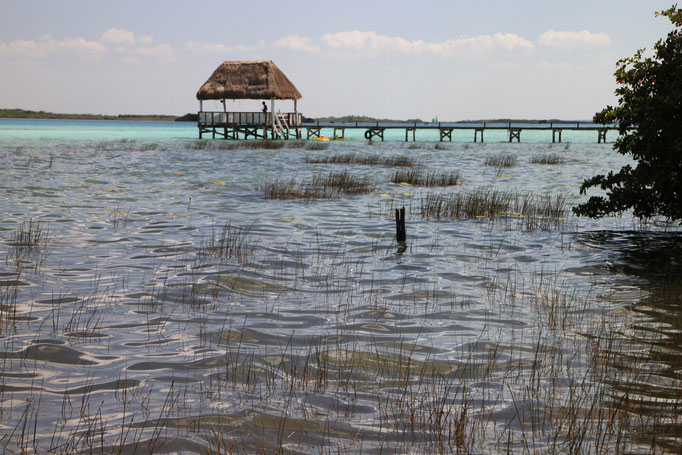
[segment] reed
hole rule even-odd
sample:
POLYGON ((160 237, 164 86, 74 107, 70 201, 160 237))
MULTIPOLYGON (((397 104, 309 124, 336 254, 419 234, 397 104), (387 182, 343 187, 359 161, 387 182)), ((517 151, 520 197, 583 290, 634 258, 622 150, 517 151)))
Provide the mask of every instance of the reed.
POLYGON ((324 150, 328 149, 329 145, 328 143, 320 142, 312 142, 306 144, 305 147, 307 150, 318 151, 324 150))
POLYGON ((350 153, 346 154, 336 154, 327 156, 323 155, 306 158, 306 162, 312 164, 355 164, 375 166, 411 167, 420 164, 415 160, 406 156, 382 156, 375 154, 365 154, 350 153))
POLYGON ((288 180, 276 179, 263 181, 259 187, 268 198, 279 199, 299 198, 304 199, 338 199, 346 195, 351 195, 371 193, 375 190, 375 186, 370 179, 362 177, 355 176, 346 171, 332 171, 327 174, 314 174, 309 181, 304 181, 293 179, 288 180))
POLYGON ((419 170, 399 170, 392 175, 389 182, 399 184, 404 183, 417 186, 433 187, 444 186, 452 186, 461 184, 460 179, 459 172, 427 172, 419 170))
POLYGON ((199 255, 208 255, 220 258, 233 259, 239 262, 244 262, 253 255, 256 245, 251 241, 248 228, 240 226, 231 226, 228 221, 217 233, 212 227, 211 236, 204 242, 200 248, 199 255))
POLYGON ((485 165, 500 168, 507 168, 516 166, 517 159, 515 155, 509 154, 499 154, 497 155, 493 155, 486 157, 485 161, 485 165))
POLYGON ((271 139, 247 140, 210 140, 202 139, 190 143, 189 148, 195 150, 245 150, 254 149, 277 150, 285 148, 290 148, 294 149, 307 148, 313 150, 324 150, 328 144, 308 144, 307 142, 298 140, 275 140, 271 139))
POLYGON ((566 197, 560 194, 552 196, 547 194, 538 196, 531 193, 521 193, 490 189, 480 188, 453 194, 431 193, 425 195, 420 201, 419 212, 422 217, 428 219, 462 219, 508 217, 517 218, 523 221, 528 230, 545 229, 560 225, 565 221, 569 213, 568 203, 566 197))
POLYGON ((49 234, 48 226, 43 222, 39 220, 35 221, 31 218, 22 222, 12 234, 11 239, 12 246, 19 248, 31 249, 40 247, 46 244, 49 234))
POLYGON ((565 158, 559 155, 555 154, 542 154, 533 156, 530 161, 531 164, 554 165, 564 164, 567 160, 565 158))

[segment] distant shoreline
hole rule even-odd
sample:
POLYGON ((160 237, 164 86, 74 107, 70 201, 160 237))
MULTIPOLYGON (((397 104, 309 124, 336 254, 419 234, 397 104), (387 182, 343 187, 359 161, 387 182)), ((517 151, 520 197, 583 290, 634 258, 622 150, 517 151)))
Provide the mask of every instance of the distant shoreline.
MULTIPOLYGON (((183 116, 150 114, 146 115, 126 114, 112 115, 55 113, 43 111, 36 111, 21 109, 0 109, 0 118, 35 119, 80 120, 134 121, 197 122, 199 116, 195 113, 188 113, 183 116)), ((338 117, 332 116, 313 118, 304 117, 304 122, 337 123, 372 123, 376 122, 383 123, 426 123, 420 119, 397 120, 393 119, 381 119, 367 116, 351 115, 338 117)), ((478 119, 451 121, 442 121, 442 123, 454 124, 461 123, 504 123, 543 124, 547 123, 560 124, 566 124, 579 122, 588 124, 591 120, 532 119, 498 118, 493 119, 478 119)))
POLYGON ((127 114, 115 115, 85 114, 78 114, 56 113, 41 111, 34 111, 22 109, 0 109, 0 118, 31 119, 79 120, 105 120, 109 121, 113 120, 126 121, 160 121, 197 122, 197 114, 193 114, 189 113, 182 116, 168 115, 158 115, 154 114, 144 115, 127 114))

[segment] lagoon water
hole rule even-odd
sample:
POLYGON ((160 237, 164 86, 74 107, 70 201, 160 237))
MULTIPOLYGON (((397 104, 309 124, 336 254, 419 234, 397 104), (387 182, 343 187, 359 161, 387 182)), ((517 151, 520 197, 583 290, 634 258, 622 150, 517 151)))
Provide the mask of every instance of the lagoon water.
POLYGON ((513 213, 467 219, 433 219, 420 215, 426 194, 464 192, 482 189, 565 196, 571 205, 583 200, 577 188, 585 177, 621 168, 629 160, 611 151, 613 143, 596 144, 596 132, 564 132, 564 144, 549 144, 551 132, 522 132, 522 143, 506 143, 506 132, 486 132, 486 142, 473 144, 470 132, 456 133, 453 142, 440 143, 425 134, 416 144, 402 142, 403 131, 374 144, 357 137, 331 143, 291 142, 258 147, 222 141, 198 141, 195 124, 128 122, 0 120, 0 436, 4 453, 33 453, 390 453, 678 453, 681 447, 682 303, 679 230, 664 223, 639 224, 628 215, 592 220, 566 215, 541 229, 530 229, 521 215, 513 213), (259 187, 272 179, 309 179, 312 175, 344 170, 377 183, 375 192, 332 200, 268 199, 259 187), (396 168, 355 164, 311 164, 309 158, 347 154, 411 157, 426 171, 459 171, 461 185, 432 189, 388 182, 396 168), (407 244, 396 244, 392 209, 407 207, 407 244), (502 169, 484 165, 488 156, 514 154, 517 165, 502 169), (37 227, 44 237, 31 246, 17 241, 18 232, 37 227), (532 164, 533 157, 544 154, 560 155, 565 162, 554 165, 532 164), (222 237, 229 244, 221 253, 215 247, 222 237))

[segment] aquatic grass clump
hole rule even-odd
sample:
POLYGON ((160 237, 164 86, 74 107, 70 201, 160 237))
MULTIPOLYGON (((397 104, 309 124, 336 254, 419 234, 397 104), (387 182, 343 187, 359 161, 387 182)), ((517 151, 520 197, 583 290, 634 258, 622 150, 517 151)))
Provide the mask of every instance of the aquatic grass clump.
POLYGON ((45 261, 47 254, 45 250, 49 240, 49 230, 46 224, 40 220, 36 221, 29 219, 22 222, 11 234, 10 247, 7 252, 5 263, 13 262, 16 268, 38 268, 45 261))
POLYGON ((347 154, 338 154, 326 156, 316 156, 306 158, 306 162, 310 164, 350 164, 371 165, 382 166, 405 167, 410 167, 418 165, 418 162, 412 158, 405 156, 382 156, 375 154, 367 154, 349 153, 347 154))
POLYGON ((40 220, 36 221, 29 219, 22 222, 12 234, 11 241, 12 246, 20 248, 25 248, 30 249, 39 247, 46 244, 49 233, 47 225, 40 220))
POLYGON ((487 156, 485 160, 485 165, 494 167, 503 168, 507 168, 516 166, 517 159, 515 155, 507 154, 500 154, 496 155, 487 156))
POLYGON ((277 150, 285 147, 298 148, 302 147, 303 143, 292 141, 265 139, 267 140, 201 140, 195 141, 190 145, 190 149, 199 150, 209 149, 214 150, 228 150, 251 149, 258 149, 277 150), (302 145, 293 145, 299 143, 302 145))
POLYGON ((463 219, 509 217, 518 219, 522 221, 526 230, 546 230, 558 225, 565 221, 569 213, 567 198, 561 194, 553 195, 546 194, 540 196, 530 193, 522 193, 480 188, 469 191, 453 194, 431 193, 424 196, 420 201, 419 212, 422 217, 428 219, 463 219))
POLYGON ((416 170, 399 170, 394 173, 389 182, 400 184, 404 183, 417 186, 435 187, 440 186, 452 186, 460 184, 459 172, 446 172, 442 173, 436 172, 427 172, 416 170))
POLYGON ((249 237, 249 230, 241 226, 231 226, 228 221, 217 234, 212 228, 211 237, 200 248, 200 254, 209 255, 220 258, 234 259, 240 262, 245 261, 248 257, 252 256, 255 249, 255 245, 251 241, 249 237))
POLYGON ((275 199, 287 199, 291 198, 312 199, 339 199, 345 195, 354 194, 364 194, 374 192, 375 186, 370 179, 353 175, 346 171, 333 171, 328 174, 314 174, 309 182, 306 182, 294 179, 289 180, 277 179, 261 183, 260 188, 267 197, 275 199))
POLYGON ((530 163, 533 164, 554 165, 563 164, 567 161, 565 158, 559 155, 555 154, 540 154, 542 155, 537 155, 531 158, 530 163))
POLYGON ((319 151, 328 149, 329 145, 328 143, 320 142, 313 142, 305 144, 305 148, 308 150, 319 151))

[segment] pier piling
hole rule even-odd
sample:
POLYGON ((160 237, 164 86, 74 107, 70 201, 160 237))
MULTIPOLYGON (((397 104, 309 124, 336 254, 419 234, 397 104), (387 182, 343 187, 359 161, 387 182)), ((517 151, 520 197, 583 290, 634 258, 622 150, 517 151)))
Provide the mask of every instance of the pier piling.
POLYGON ((405 206, 400 209, 395 209, 396 229, 396 239, 398 243, 406 243, 405 213, 405 206))

